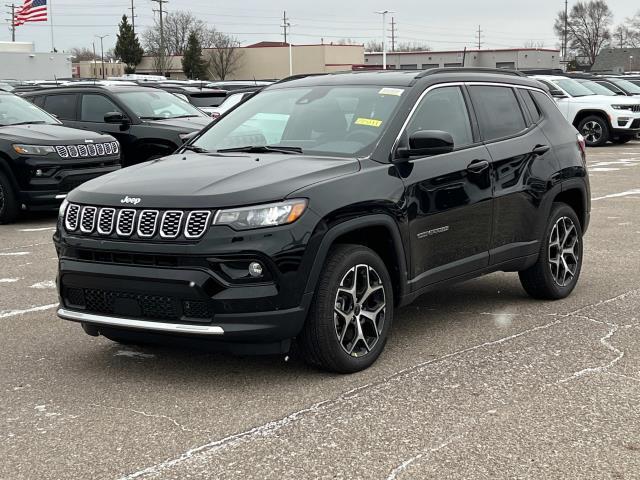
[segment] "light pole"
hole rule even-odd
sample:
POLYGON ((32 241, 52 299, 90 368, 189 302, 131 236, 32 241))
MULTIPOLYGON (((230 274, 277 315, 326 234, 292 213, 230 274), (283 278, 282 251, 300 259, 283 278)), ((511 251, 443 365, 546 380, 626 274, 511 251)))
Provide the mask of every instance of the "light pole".
POLYGON ((383 70, 387 70, 387 50, 386 46, 387 28, 386 16, 390 13, 396 13, 389 10, 382 10, 374 12, 382 15, 383 29, 382 45, 383 63, 383 70))
POLYGON ((109 35, 105 35, 101 36, 97 35, 95 36, 100 39, 101 45, 101 62, 102 78, 105 79, 104 59, 103 39, 107 37, 109 37, 109 35))
POLYGON ((632 70, 632 63, 633 57, 631 54, 629 57, 629 72, 633 71, 632 70))

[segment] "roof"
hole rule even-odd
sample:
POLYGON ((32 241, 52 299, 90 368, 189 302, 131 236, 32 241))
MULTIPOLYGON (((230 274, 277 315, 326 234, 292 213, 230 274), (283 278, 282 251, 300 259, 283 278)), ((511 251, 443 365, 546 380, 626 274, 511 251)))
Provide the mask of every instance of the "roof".
MULTIPOLYGON (((511 52, 546 52, 559 53, 560 51, 556 49, 534 48, 513 48, 511 49, 484 49, 480 50, 476 49, 467 49, 466 53, 488 53, 511 52)), ((422 50, 420 51, 401 52, 389 51, 388 50, 387 55, 405 55, 426 54, 430 55, 447 54, 461 54, 465 53, 465 50, 456 50, 438 51, 422 50)), ((365 52, 365 55, 382 55, 382 52, 365 52)))
POLYGON ((633 56, 632 65, 637 69, 640 62, 640 48, 608 48, 600 50, 597 56, 594 64, 591 69, 591 71, 607 72, 613 72, 619 70, 627 70, 630 63, 630 56, 633 56))
POLYGON ((141 91, 158 90, 151 87, 136 85, 81 85, 77 86, 71 85, 61 85, 61 86, 50 88, 42 88, 24 93, 36 93, 39 95, 46 93, 66 91, 111 91, 115 92, 130 91, 141 91))
POLYGON ((446 81, 483 81, 506 82, 539 88, 541 86, 537 82, 517 72, 508 70, 473 68, 438 68, 426 70, 410 70, 406 71, 392 70, 341 72, 304 76, 300 75, 290 79, 285 79, 267 88, 284 88, 292 86, 339 85, 364 85, 387 86, 411 86, 421 79, 434 83, 446 81))
MULTIPOLYGON (((265 48, 284 47, 288 47, 289 43, 284 42, 268 41, 262 41, 257 43, 241 47, 242 48, 265 48)), ((313 47, 317 46, 330 47, 358 47, 362 48, 364 44, 347 44, 325 43, 320 43, 318 44, 290 44, 294 47, 313 47)))

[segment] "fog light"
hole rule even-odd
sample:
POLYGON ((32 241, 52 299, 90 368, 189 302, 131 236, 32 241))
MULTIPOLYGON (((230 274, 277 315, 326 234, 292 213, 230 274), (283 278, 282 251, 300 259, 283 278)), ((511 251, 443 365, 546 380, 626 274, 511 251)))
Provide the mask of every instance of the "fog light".
POLYGON ((43 171, 41 169, 37 169, 35 172, 35 174, 38 178, 39 177, 43 175, 43 171))
POLYGON ((252 262, 249 266, 249 273, 252 277, 257 278, 262 277, 263 275, 263 267, 260 263, 256 262, 252 262))

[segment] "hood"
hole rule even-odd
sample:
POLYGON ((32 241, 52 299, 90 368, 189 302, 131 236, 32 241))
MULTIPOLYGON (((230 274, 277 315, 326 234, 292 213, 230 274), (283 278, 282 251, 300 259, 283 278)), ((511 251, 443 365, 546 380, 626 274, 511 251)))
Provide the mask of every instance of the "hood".
POLYGON ((42 145, 60 145, 84 143, 87 139, 97 143, 116 140, 110 136, 88 131, 70 128, 56 124, 36 124, 34 125, 23 125, 0 127, 0 137, 7 142, 42 145))
POLYGON ((624 96, 591 95, 593 96, 577 97, 576 100, 583 104, 590 105, 588 104, 607 105, 627 104, 631 105, 636 104, 640 104, 639 98, 624 96))
POLYGON ((140 198, 137 208, 217 208, 256 204, 284 199, 290 193, 315 183, 356 172, 361 167, 357 159, 278 154, 231 154, 223 156, 214 156, 189 153, 175 155, 133 166, 87 182, 69 194, 68 201, 100 205, 121 206, 121 200, 125 197, 140 198))
POLYGON ((143 120, 147 124, 156 127, 163 127, 169 129, 175 129, 186 132, 198 131, 210 124, 213 119, 207 116, 203 116, 201 117, 175 118, 171 118, 160 120, 143 120))

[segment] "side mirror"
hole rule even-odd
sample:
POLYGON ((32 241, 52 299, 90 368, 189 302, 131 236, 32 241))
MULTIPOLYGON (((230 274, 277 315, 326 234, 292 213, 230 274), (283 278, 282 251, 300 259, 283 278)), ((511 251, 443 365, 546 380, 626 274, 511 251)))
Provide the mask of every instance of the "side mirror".
POLYGON ((407 159, 418 156, 429 156, 453 152, 454 146, 454 142, 450 133, 437 130, 421 130, 409 135, 409 148, 402 147, 397 150, 399 159, 407 159))
POLYGON ((119 112, 109 112, 104 115, 104 123, 120 124, 127 123, 127 119, 123 113, 119 112))
POLYGON ((549 92, 552 97, 557 98, 567 98, 567 97, 563 91, 558 89, 550 89, 549 92))

